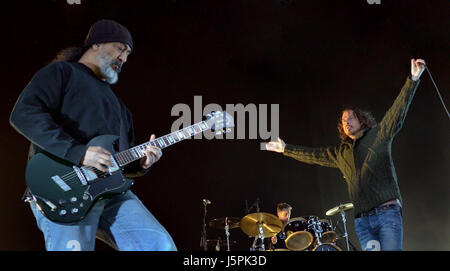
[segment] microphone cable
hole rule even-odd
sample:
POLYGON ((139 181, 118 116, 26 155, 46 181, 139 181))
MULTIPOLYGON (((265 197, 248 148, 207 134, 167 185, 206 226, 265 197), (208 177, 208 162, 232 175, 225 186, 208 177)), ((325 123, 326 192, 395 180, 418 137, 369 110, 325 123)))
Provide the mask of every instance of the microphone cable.
POLYGON ((435 82, 427 65, 424 65, 424 66, 428 73, 433 84, 438 95, 446 113, 450 120, 450 115, 448 110, 437 86, 435 82))

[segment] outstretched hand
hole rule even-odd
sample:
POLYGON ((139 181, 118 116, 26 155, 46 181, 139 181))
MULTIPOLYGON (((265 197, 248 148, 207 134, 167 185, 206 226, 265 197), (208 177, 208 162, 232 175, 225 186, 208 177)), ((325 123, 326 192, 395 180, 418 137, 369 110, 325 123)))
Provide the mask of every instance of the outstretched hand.
POLYGON ((284 152, 285 146, 286 145, 285 142, 278 137, 278 139, 277 141, 273 141, 266 143, 265 148, 266 146, 266 150, 271 151, 277 152, 281 153, 284 152))

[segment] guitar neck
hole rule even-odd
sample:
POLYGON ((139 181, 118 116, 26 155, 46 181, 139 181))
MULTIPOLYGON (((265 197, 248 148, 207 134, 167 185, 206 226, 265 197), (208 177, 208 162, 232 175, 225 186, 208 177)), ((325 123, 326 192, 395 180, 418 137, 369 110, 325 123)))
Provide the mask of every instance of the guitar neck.
POLYGON ((163 136, 153 140, 123 151, 117 153, 113 155, 120 168, 128 164, 145 157, 144 151, 149 145, 158 147, 158 148, 162 149, 184 140, 185 139, 192 137, 205 131, 211 128, 205 123, 207 122, 203 121, 187 127, 163 136))

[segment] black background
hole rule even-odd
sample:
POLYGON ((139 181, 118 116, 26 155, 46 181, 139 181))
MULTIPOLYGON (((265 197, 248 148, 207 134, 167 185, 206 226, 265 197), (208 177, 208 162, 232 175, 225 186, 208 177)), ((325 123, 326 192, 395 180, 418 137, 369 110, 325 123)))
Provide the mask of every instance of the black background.
MULTIPOLYGON (((343 1, 255 0, 214 1, 210 0, 106 1, 81 0, 81 4, 70 5, 67 1, 6 1, 2 3, 2 100, 1 166, 3 174, 1 198, 0 250, 44 250, 44 240, 29 209, 20 199, 25 188, 24 171, 29 143, 8 125, 8 118, 18 96, 36 71, 48 63, 60 49, 73 45, 81 45, 91 24, 102 18, 114 19, 126 26, 133 35, 135 49, 125 65, 114 90, 133 112, 137 144, 146 141, 152 132, 159 136, 169 133, 171 124, 179 117, 170 116, 172 107, 180 102, 193 108, 194 95, 201 95, 203 104, 217 103, 225 108, 226 104, 279 104, 280 112, 279 128, 281 137, 288 143, 318 147, 338 144, 336 125, 341 105, 352 104, 371 111, 379 121, 394 100, 410 71, 410 58, 424 58, 448 105, 448 87, 450 83, 448 1, 386 1, 371 5, 364 0, 343 1)), ((246 200, 249 206, 259 197, 261 211, 275 213, 276 204, 282 200, 294 206, 292 217, 314 215, 325 218, 325 212, 340 203, 349 202, 346 185, 339 170, 303 164, 275 153, 260 151, 259 144, 266 138, 230 140, 189 140, 164 150, 164 155, 146 176, 136 180, 133 190, 171 234, 179 250, 199 250, 203 211, 202 199, 207 198, 213 202, 208 207, 207 220, 222 217, 243 217, 246 213, 246 200)), ((402 129, 393 142, 393 156, 404 202, 404 250, 450 250, 449 179, 449 122, 429 77, 425 71, 402 129)), ((239 229, 232 229, 230 238, 238 243, 235 250, 248 250, 253 242, 239 229)), ((359 251, 360 247, 353 228, 353 211, 346 213, 351 242, 359 251)), ((208 239, 225 238, 224 232, 207 228, 208 239)), ((97 250, 112 250, 98 240, 97 250)), ((341 240, 337 244, 344 249, 345 243, 341 240)))

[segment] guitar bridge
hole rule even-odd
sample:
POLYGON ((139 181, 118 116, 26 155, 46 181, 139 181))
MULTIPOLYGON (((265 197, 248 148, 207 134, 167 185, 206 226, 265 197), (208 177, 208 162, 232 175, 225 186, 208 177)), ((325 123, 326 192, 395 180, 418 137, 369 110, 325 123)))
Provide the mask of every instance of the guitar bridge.
POLYGON ((82 184, 83 185, 87 185, 87 180, 85 176, 82 171, 86 172, 87 173, 85 169, 86 168, 81 167, 81 169, 75 166, 73 166, 73 168, 78 178, 82 184))

